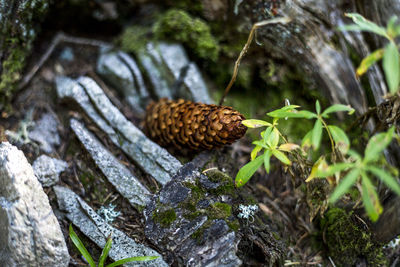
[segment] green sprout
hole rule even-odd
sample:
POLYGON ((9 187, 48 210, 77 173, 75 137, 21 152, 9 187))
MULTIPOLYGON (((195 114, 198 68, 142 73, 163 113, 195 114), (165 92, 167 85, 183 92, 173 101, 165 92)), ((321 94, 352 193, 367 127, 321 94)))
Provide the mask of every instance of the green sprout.
MULTIPOLYGON (((90 267, 104 267, 104 264, 112 245, 112 240, 109 236, 100 256, 98 265, 97 266, 92 257, 82 242, 74 231, 71 224, 69 227, 69 235, 72 241, 76 247, 89 264, 90 267)), ((110 264, 106 265, 106 267, 110 267, 119 266, 129 262, 138 261, 147 261, 156 259, 160 256, 138 256, 136 257, 130 257, 116 261, 110 264)))

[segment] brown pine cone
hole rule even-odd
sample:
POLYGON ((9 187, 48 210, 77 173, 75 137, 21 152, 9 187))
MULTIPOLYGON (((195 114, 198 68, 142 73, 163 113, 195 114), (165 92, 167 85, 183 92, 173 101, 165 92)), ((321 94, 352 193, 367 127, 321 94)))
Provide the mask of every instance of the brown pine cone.
POLYGON ((176 101, 164 98, 159 101, 150 103, 147 107, 145 120, 145 124, 147 131, 152 139, 163 146, 173 145, 178 148, 186 147, 195 150, 208 149, 208 150, 230 144, 244 135, 247 129, 241 122, 245 119, 244 116, 230 107, 224 106, 211 105, 200 103, 196 103, 186 100, 180 99, 176 101))

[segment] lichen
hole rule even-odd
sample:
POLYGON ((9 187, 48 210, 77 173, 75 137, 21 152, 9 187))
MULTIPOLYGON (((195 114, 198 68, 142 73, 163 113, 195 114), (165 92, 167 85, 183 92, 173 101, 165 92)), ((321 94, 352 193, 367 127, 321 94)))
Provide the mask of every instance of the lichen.
POLYGON ((171 9, 162 15, 154 25, 153 30, 156 39, 161 40, 167 40, 179 42, 189 48, 194 54, 200 58, 213 61, 217 60, 219 52, 219 48, 218 43, 212 35, 209 27, 202 19, 193 17, 183 10, 175 9, 171 9))
POLYGON ((382 250, 382 246, 374 241, 370 232, 362 227, 365 226, 352 213, 348 213, 344 210, 339 208, 333 208, 326 212, 324 219, 321 220, 321 228, 323 232, 325 243, 327 247, 329 255, 333 260, 337 266, 351 266, 355 264, 358 257, 366 258, 368 266, 386 266, 387 263, 382 250))

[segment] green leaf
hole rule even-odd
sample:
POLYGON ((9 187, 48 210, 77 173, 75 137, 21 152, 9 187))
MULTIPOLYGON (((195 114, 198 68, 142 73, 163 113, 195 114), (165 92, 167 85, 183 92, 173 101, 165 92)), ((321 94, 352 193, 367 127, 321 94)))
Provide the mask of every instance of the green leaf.
POLYGON ((363 171, 362 176, 362 197, 364 205, 368 215, 370 218, 372 222, 374 222, 379 218, 379 214, 381 214, 383 209, 379 201, 379 199, 374 187, 366 174, 363 171))
POLYGON ((264 154, 264 166, 267 173, 271 172, 270 171, 270 158, 272 154, 271 150, 266 150, 264 154))
POLYGON ((385 37, 385 38, 390 39, 390 37, 388 36, 385 28, 379 26, 373 22, 369 21, 359 14, 355 13, 347 13, 345 14, 348 18, 349 16, 358 27, 354 26, 346 28, 348 29, 346 30, 355 30, 372 32, 385 37))
POLYGON ((276 149, 272 150, 271 149, 272 154, 279 160, 283 163, 287 165, 291 165, 291 162, 284 153, 278 150, 274 150, 276 149))
POLYGON ((280 136, 279 137, 279 132, 277 128, 274 128, 271 134, 270 135, 268 140, 266 140, 266 143, 269 144, 270 148, 276 148, 279 142, 280 136))
POLYGON ((286 111, 293 110, 300 107, 299 105, 289 105, 285 106, 278 110, 286 111))
MULTIPOLYGON (((320 156, 320 157, 314 164, 311 170, 311 172, 309 176, 305 181, 306 182, 308 182, 317 177, 322 177, 317 175, 319 173, 325 172, 329 166, 328 165, 325 159, 325 156, 320 156)), ((324 175, 323 177, 325 177, 324 175)))
POLYGON ((356 71, 356 72, 358 76, 362 76, 370 67, 383 57, 384 51, 384 49, 380 48, 382 49, 378 49, 364 58, 361 62, 356 71))
POLYGON ((312 134, 313 130, 310 130, 303 138, 302 140, 301 147, 306 150, 310 147, 312 146, 312 134))
POLYGON ((113 267, 122 265, 129 262, 138 261, 146 261, 153 260, 159 258, 159 256, 139 256, 135 257, 131 257, 119 260, 113 263, 107 265, 106 267, 113 267))
POLYGON ((329 125, 328 128, 331 134, 333 139, 335 142, 337 147, 342 154, 346 154, 350 146, 350 142, 346 134, 342 129, 338 127, 333 125, 329 125))
POLYGON ((292 105, 290 106, 286 106, 280 109, 267 113, 267 115, 276 118, 306 118, 308 119, 317 117, 317 115, 309 111, 298 111, 294 108, 300 106, 292 105))
POLYGON ((383 57, 383 67, 385 74, 387 83, 389 87, 390 92, 393 93, 397 92, 399 84, 400 76, 399 71, 400 73, 399 54, 396 44, 392 41, 385 47, 385 49, 383 57))
POLYGON ((265 131, 263 138, 264 138, 264 143, 269 143, 268 140, 270 140, 270 136, 272 132, 273 128, 274 127, 268 127, 265 131))
POLYGON ((317 169, 316 174, 315 172, 315 177, 319 177, 323 178, 326 177, 331 176, 344 170, 354 167, 354 163, 349 163, 341 162, 343 163, 338 163, 334 164, 322 169, 317 169))
POLYGON ((96 265, 93 259, 90 254, 87 250, 82 242, 76 234, 73 229, 71 224, 70 223, 69 230, 69 235, 72 241, 76 247, 80 252, 82 255, 86 260, 89 263, 90 267, 96 267, 96 265))
POLYGON ((362 157, 355 151, 351 149, 349 149, 347 153, 350 157, 357 161, 361 161, 362 159, 362 157))
POLYGON ((396 23, 398 19, 398 17, 394 15, 389 19, 389 20, 387 24, 386 30, 387 30, 388 35, 392 37, 393 38, 395 38, 397 34, 396 33, 396 23))
POLYGON ((385 132, 377 134, 370 139, 366 147, 365 152, 364 163, 376 161, 379 159, 381 153, 390 143, 392 139, 394 131, 394 127, 392 127, 387 131, 389 132, 385 132))
POLYGON ((262 164, 263 162, 264 155, 260 155, 255 159, 252 161, 251 161, 242 167, 237 174, 235 179, 235 183, 237 187, 241 187, 242 186, 246 183, 262 164))
POLYGON ((335 104, 329 107, 323 112, 321 116, 323 116, 323 117, 330 113, 336 112, 347 111, 349 115, 353 114, 355 110, 350 106, 349 105, 335 104))
POLYGON ((335 189, 331 196, 330 195, 329 201, 330 203, 334 203, 344 194, 345 194, 356 181, 360 174, 360 169, 356 168, 354 168, 345 176, 335 189))
POLYGON ((260 147, 268 149, 269 147, 264 143, 260 140, 256 140, 258 141, 254 141, 251 143, 257 146, 261 146, 260 147))
POLYGON ((241 123, 247 127, 250 128, 257 128, 267 126, 272 126, 272 124, 268 122, 262 120, 250 119, 248 120, 243 120, 241 123))
POLYGON ((314 113, 306 110, 302 110, 297 113, 303 116, 303 118, 309 119, 313 118, 317 118, 318 117, 317 114, 314 113))
POLYGON ((303 115, 296 111, 290 111, 277 110, 267 113, 268 116, 276 118, 304 118, 304 115, 303 115))
POLYGON ((99 262, 98 267, 103 267, 104 265, 104 263, 109 253, 109 251, 111 248, 112 243, 112 239, 110 238, 108 238, 106 244, 103 249, 101 255, 99 259, 99 262))
POLYGON ((257 144, 253 150, 252 149, 251 156, 251 160, 254 160, 256 157, 258 153, 258 152, 262 150, 262 146, 258 145, 257 144))
POLYGON ((317 114, 319 115, 321 111, 321 109, 320 104, 318 100, 316 100, 315 106, 317 114))
POLYGON ((319 148, 322 136, 322 124, 320 119, 319 119, 317 120, 316 121, 314 127, 312 131, 312 144, 314 148, 314 150, 318 150, 318 148, 319 148))
POLYGON ((287 152, 291 152, 292 151, 300 148, 300 146, 296 144, 292 143, 284 143, 279 146, 278 150, 287 152))
POLYGON ((392 177, 389 173, 382 169, 378 168, 374 166, 367 166, 367 170, 368 170, 375 175, 381 180, 391 189, 400 196, 400 186, 396 179, 392 177))

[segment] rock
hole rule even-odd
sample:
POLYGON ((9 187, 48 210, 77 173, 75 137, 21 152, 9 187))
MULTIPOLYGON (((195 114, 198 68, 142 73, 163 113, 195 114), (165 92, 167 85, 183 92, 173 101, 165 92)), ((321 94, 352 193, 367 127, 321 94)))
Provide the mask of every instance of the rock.
POLYGON ((143 113, 146 106, 149 94, 144 84, 143 78, 138 67, 133 59, 123 52, 110 52, 102 48, 101 54, 98 60, 96 70, 104 79, 123 94, 126 100, 134 111, 139 113, 143 113))
POLYGON ((55 186, 54 190, 56 194, 59 208, 66 213, 67 218, 85 235, 101 248, 105 246, 107 237, 111 236, 113 240, 112 246, 109 255, 114 261, 129 257, 138 256, 160 256, 158 259, 146 262, 135 263, 135 262, 124 264, 124 266, 168 266, 159 253, 148 247, 142 244, 137 243, 122 232, 110 226, 88 205, 69 189, 61 186, 55 186))
POLYGON ((182 98, 189 99, 195 102, 200 102, 208 104, 212 104, 213 102, 209 94, 208 89, 203 79, 200 71, 195 63, 189 61, 183 48, 180 44, 174 44, 160 43, 157 47, 156 52, 157 50, 163 61, 163 65, 165 64, 169 71, 173 76, 177 80, 181 80, 182 84, 180 89, 176 94, 177 97, 182 98))
POLYGON ((124 117, 122 113, 111 103, 101 89, 92 79, 85 77, 81 77, 78 81, 65 77, 56 77, 57 92, 60 98, 71 98, 78 103, 81 107, 97 126, 108 135, 111 140, 116 146, 121 148, 133 161, 147 173, 154 177, 159 183, 164 184, 169 181, 172 177, 182 165, 179 161, 165 150, 145 136, 140 130, 124 117), (82 86, 86 87, 86 93, 84 88, 82 86))
POLYGON ((173 95, 172 90, 171 92, 170 86, 163 76, 160 69, 160 65, 161 61, 156 51, 154 51, 154 46, 151 44, 147 44, 146 50, 141 52, 137 55, 153 87, 153 93, 159 98, 163 98, 163 97, 167 98, 172 99, 173 95), (152 61, 156 60, 156 62, 152 61))
POLYGON ((137 208, 144 207, 148 201, 151 194, 129 171, 129 170, 116 159, 82 124, 75 119, 71 119, 71 127, 74 132, 95 162, 96 164, 108 180, 116 189, 124 197, 130 202, 130 204, 137 208))
POLYGON ((185 266, 239 266, 242 262, 236 255, 237 246, 239 239, 235 232, 238 228, 239 222, 232 214, 230 202, 234 193, 234 187, 232 179, 228 176, 219 181, 212 181, 206 176, 200 173, 195 165, 191 162, 182 167, 174 178, 162 188, 158 195, 154 196, 146 208, 144 213, 146 218, 145 234, 151 241, 171 254, 171 258, 178 258, 182 260, 181 264, 185 266))
POLYGON ((212 104, 212 101, 207 88, 199 70, 195 64, 189 61, 183 47, 179 44, 168 44, 162 42, 158 44, 148 43, 145 50, 139 53, 138 56, 153 86, 155 95, 159 98, 165 97, 171 99, 183 98, 196 102, 200 102, 208 104, 212 104))
POLYGON ((46 187, 53 186, 59 182, 59 174, 65 170, 69 165, 64 161, 53 158, 46 155, 42 155, 36 159, 32 165, 35 175, 43 186, 46 187))
POLYGON ((35 123, 33 130, 29 132, 29 138, 39 143, 41 148, 45 153, 49 154, 54 152, 54 147, 60 145, 60 137, 57 129, 58 125, 57 118, 53 114, 47 113, 42 115, 41 119, 35 123))
POLYGON ((65 241, 58 222, 51 209, 48 199, 23 153, 15 147, 6 142, 0 144, 0 266, 68 266, 69 262, 69 256, 65 241))

